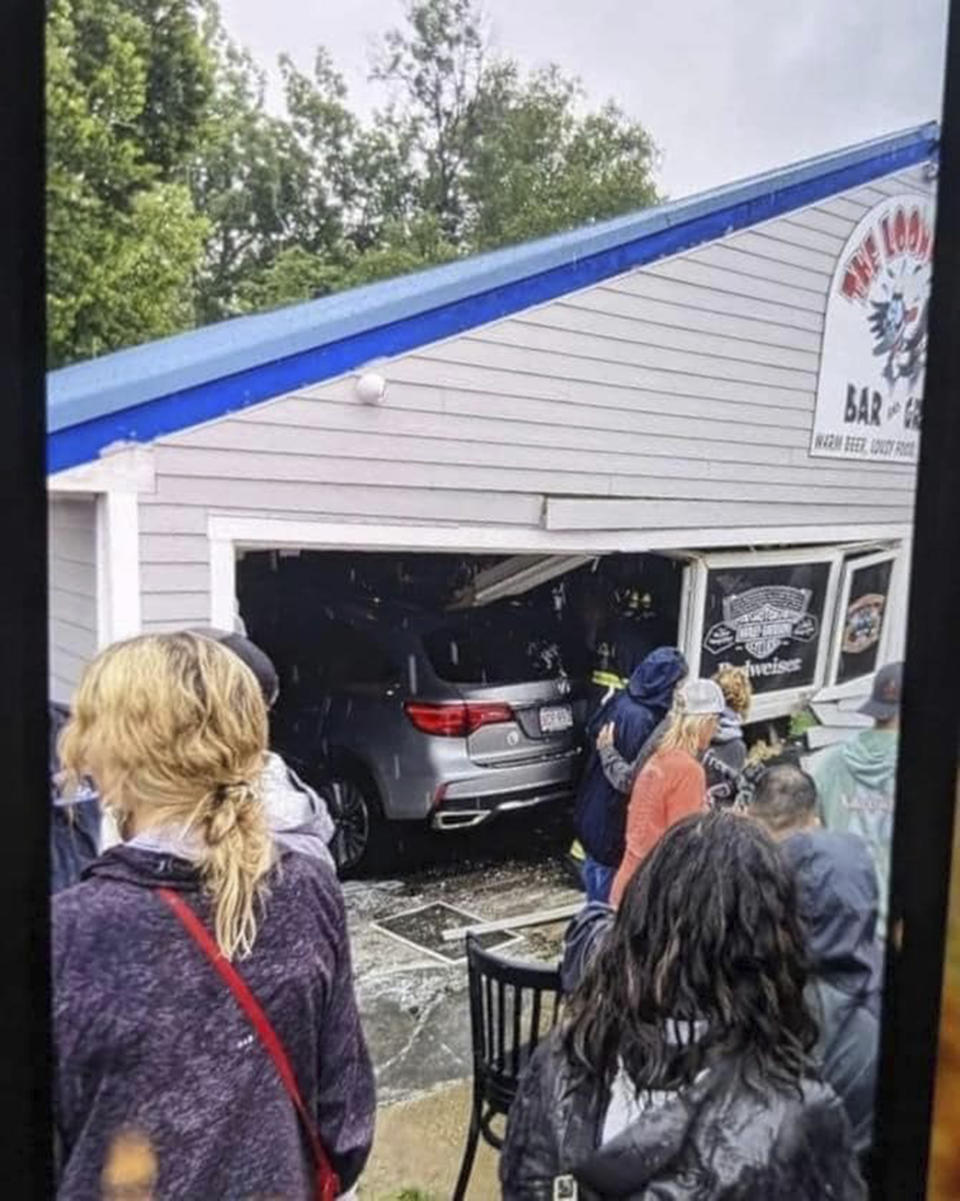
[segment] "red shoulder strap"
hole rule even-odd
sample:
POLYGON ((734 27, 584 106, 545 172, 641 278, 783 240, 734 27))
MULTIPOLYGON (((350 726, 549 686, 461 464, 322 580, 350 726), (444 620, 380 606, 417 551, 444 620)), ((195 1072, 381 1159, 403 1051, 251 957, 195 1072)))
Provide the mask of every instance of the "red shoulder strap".
POLYGON ((250 1022, 265 1049, 272 1060, 298 1115, 308 1140, 316 1170, 318 1201, 333 1201, 339 1195, 339 1181, 320 1141, 315 1124, 301 1096, 292 1067, 282 1044, 268 1018, 241 975, 223 955, 215 941, 193 910, 177 892, 161 887, 157 893, 173 912, 219 974, 250 1022))

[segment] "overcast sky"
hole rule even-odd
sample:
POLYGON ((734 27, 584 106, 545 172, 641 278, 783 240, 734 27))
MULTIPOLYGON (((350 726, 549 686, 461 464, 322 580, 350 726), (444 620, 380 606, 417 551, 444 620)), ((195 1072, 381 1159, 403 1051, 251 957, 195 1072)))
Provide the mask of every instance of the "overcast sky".
MULTIPOLYGON (((939 117, 947 0, 667 0, 485 0, 495 47, 530 67, 553 61, 582 78, 593 101, 614 97, 629 114, 643 122, 663 152, 660 186, 674 197, 939 117)), ((348 82, 355 108, 368 112, 383 95, 366 80, 371 42, 402 16, 401 0, 220 0, 226 27, 266 67, 284 50, 306 69, 318 44, 326 45, 348 82)))

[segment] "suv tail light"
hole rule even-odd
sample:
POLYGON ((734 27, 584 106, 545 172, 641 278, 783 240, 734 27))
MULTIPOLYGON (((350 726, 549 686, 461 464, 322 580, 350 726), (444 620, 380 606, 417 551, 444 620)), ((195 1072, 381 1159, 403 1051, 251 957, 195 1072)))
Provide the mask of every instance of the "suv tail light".
POLYGON ((428 703, 408 701, 404 706, 404 710, 414 726, 422 732, 433 736, 454 737, 466 737, 485 725, 509 722, 515 718, 511 706, 505 703, 481 702, 428 703))

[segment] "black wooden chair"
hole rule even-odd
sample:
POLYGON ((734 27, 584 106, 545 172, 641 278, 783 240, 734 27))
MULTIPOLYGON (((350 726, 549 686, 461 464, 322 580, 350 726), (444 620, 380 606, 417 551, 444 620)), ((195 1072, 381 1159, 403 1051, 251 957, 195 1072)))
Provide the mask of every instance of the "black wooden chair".
POLYGON ((466 1148, 452 1201, 463 1201, 471 1173, 480 1136, 497 1151, 502 1148, 504 1138, 492 1129, 492 1122, 507 1115, 516 1092, 521 1073, 537 1045, 558 1021, 561 995, 559 968, 507 960, 483 949, 472 935, 467 935, 467 951, 474 1079, 472 1112, 466 1148))

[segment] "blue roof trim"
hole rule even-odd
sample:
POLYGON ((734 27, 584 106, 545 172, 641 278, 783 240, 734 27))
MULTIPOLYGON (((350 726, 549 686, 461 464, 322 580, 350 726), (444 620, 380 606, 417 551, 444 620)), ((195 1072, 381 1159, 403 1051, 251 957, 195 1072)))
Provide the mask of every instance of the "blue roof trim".
POLYGON ((394 356, 476 327, 774 217, 932 158, 936 153, 938 126, 928 126, 648 211, 271 313, 227 322, 51 373, 48 379, 48 471, 55 472, 96 458, 104 447, 116 441, 149 441, 353 370, 377 358, 394 356))

